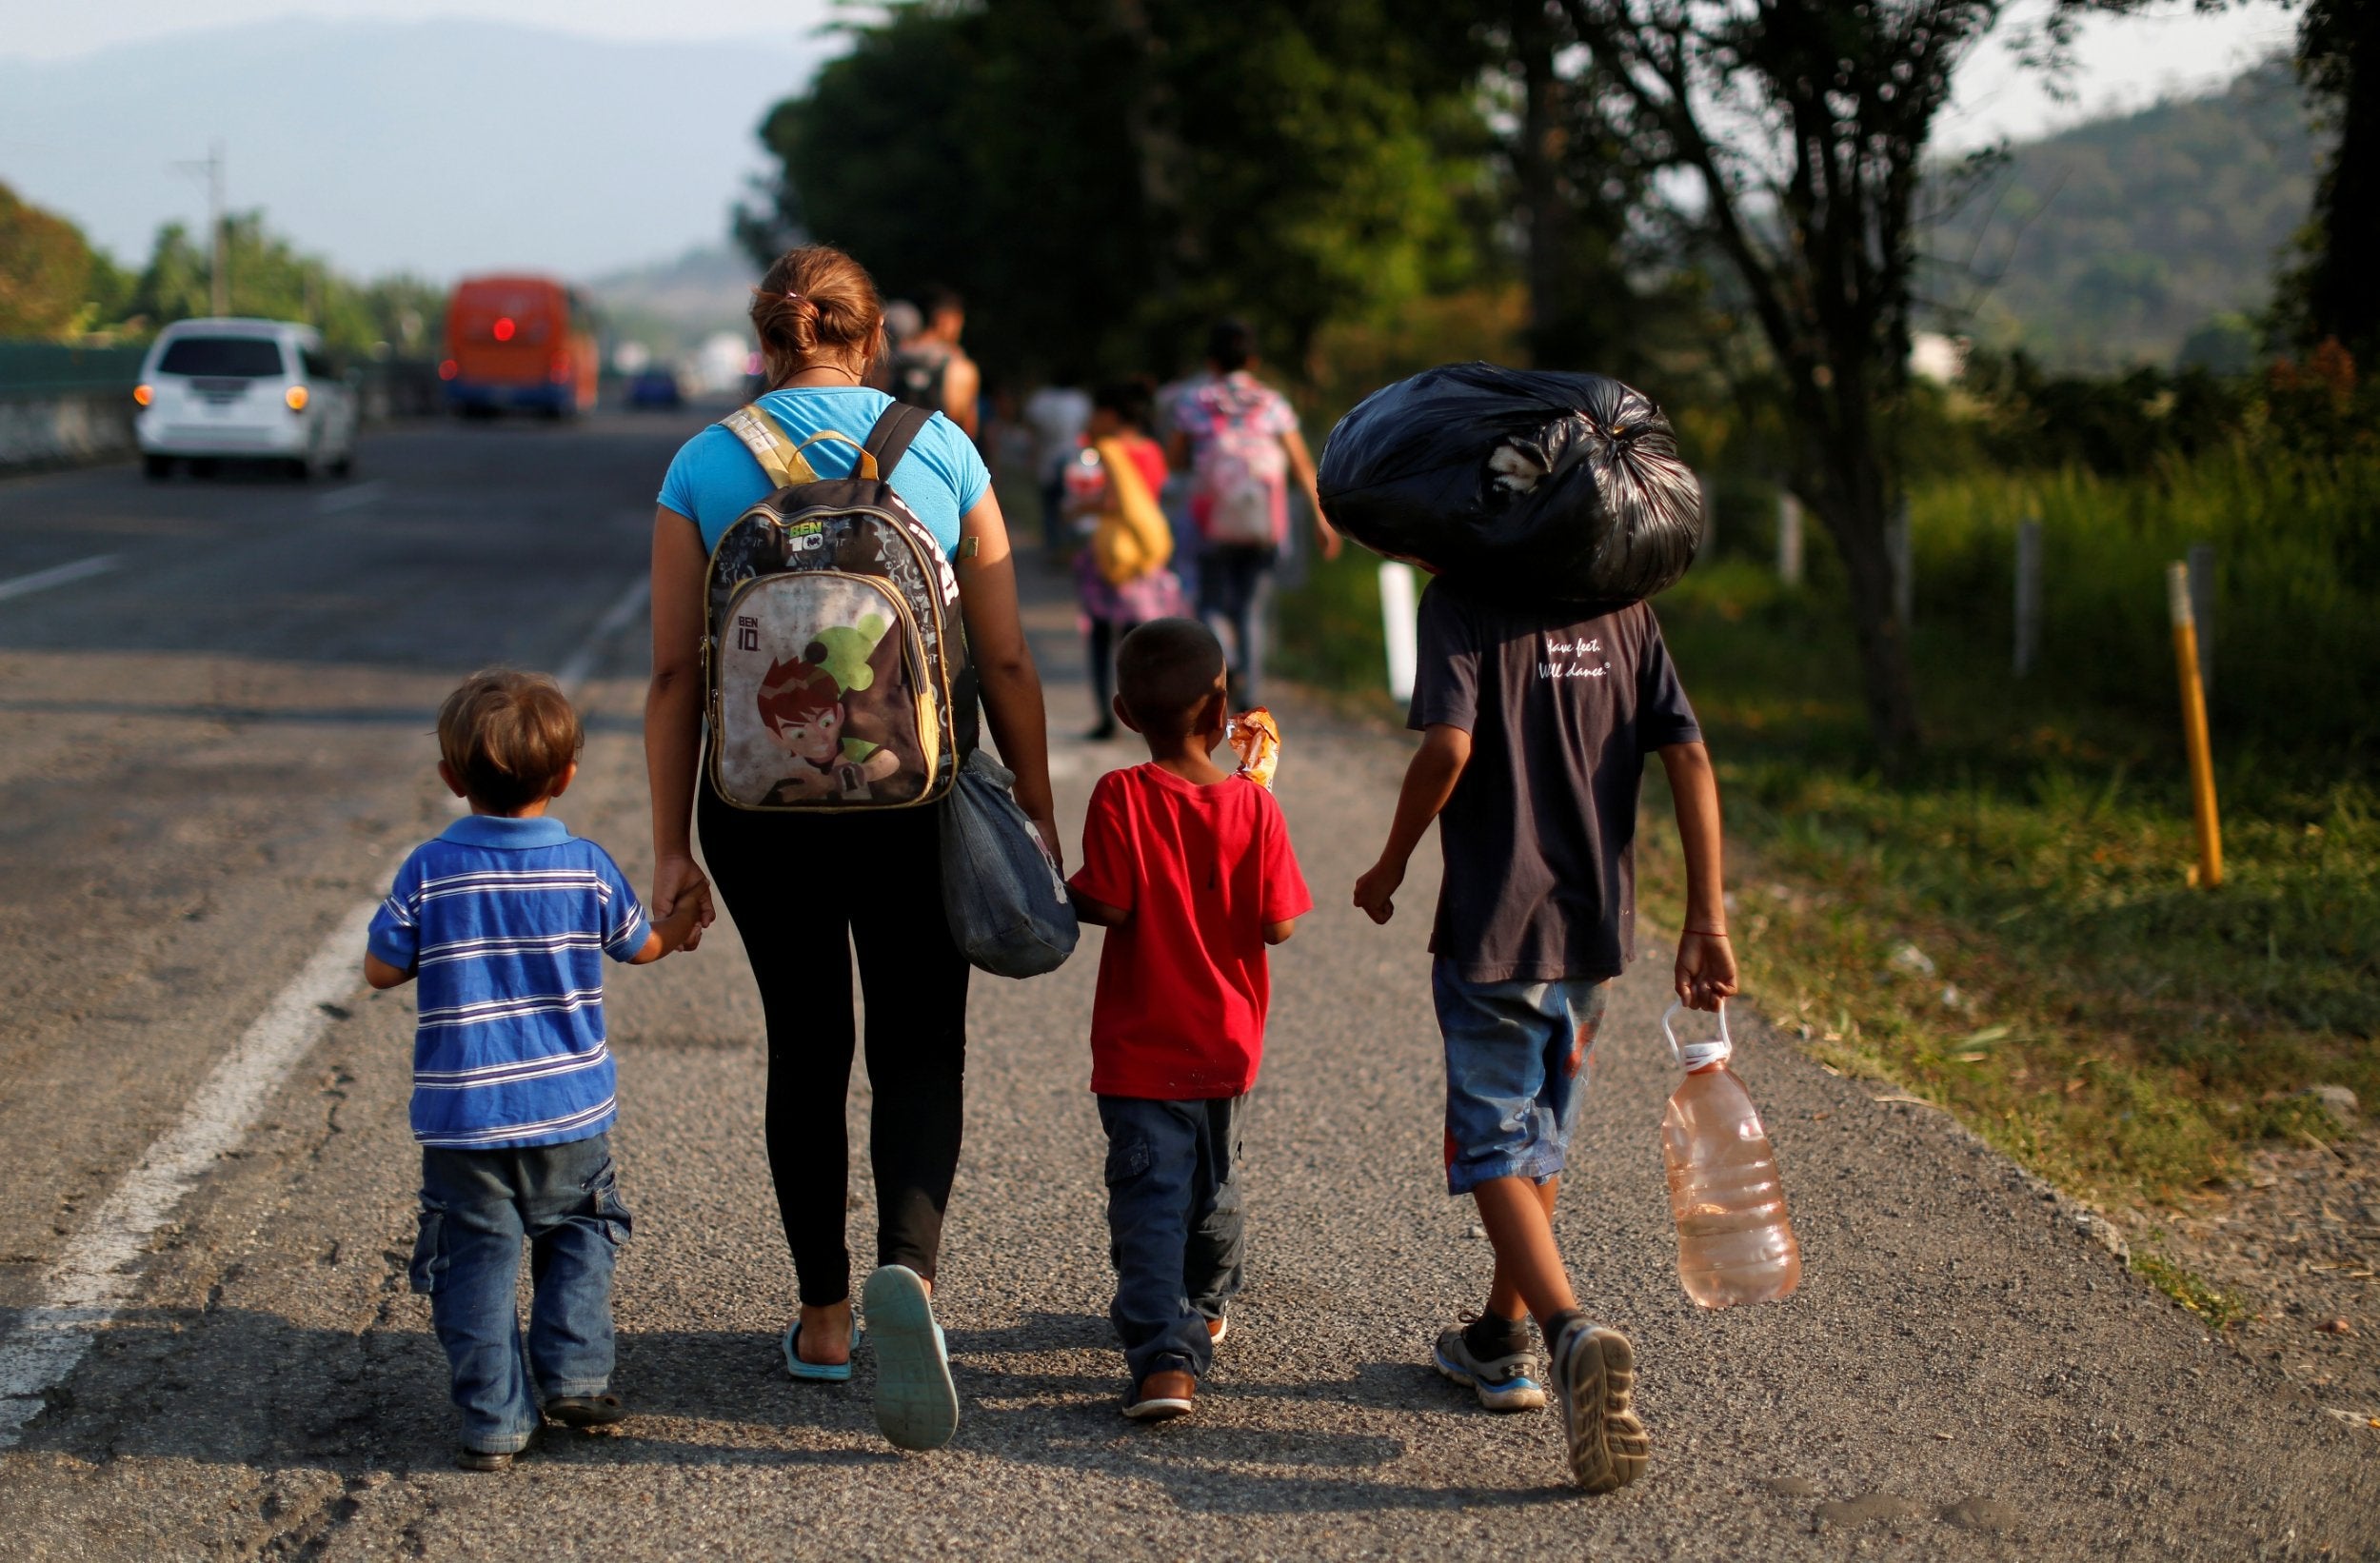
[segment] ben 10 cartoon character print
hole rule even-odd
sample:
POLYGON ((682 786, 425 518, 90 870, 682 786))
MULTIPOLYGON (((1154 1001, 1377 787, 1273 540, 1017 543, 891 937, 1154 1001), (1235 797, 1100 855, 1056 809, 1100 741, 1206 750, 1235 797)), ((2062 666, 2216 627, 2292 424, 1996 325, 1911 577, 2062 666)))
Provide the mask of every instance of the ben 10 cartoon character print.
POLYGON ((740 598, 724 642, 716 774, 722 795, 731 802, 753 808, 850 807, 901 801, 922 794, 926 769, 920 736, 921 711, 898 618, 880 589, 864 579, 780 576, 740 598), (800 587, 795 590, 767 590, 776 581, 800 587))

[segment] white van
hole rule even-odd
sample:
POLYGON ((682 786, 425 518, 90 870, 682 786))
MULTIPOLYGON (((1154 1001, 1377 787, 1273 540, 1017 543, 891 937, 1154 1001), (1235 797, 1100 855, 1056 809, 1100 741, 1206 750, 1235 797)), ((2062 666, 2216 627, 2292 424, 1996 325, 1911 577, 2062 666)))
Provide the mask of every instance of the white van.
POLYGON ((152 480, 169 477, 176 462, 238 458, 276 461, 301 480, 324 469, 344 477, 353 466, 358 404, 352 386, 332 369, 318 331, 301 325, 257 319, 192 319, 169 325, 145 358, 134 398, 140 408, 134 424, 147 473, 152 480))

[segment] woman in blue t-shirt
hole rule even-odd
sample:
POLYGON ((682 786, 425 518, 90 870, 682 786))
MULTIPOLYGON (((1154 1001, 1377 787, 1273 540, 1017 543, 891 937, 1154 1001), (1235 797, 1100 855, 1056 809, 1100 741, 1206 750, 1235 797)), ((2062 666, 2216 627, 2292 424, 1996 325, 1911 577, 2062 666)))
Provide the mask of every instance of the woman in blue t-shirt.
MULTIPOLYGON (((856 1342, 844 1225, 848 1157, 843 1118, 855 1039, 849 972, 855 944, 865 1000, 867 1066, 874 1093, 869 1144, 879 1207, 878 1270, 868 1284, 869 1328, 878 1345, 880 1422, 899 1443, 928 1448, 955 1431, 957 1405, 927 1296, 961 1142, 967 962, 951 940, 942 913, 938 809, 807 817, 730 807, 703 777, 704 577, 709 552, 731 523, 773 485, 734 434, 716 425, 688 440, 672 462, 659 498, 652 563, 653 672, 645 722, 655 834, 654 915, 694 896, 710 922, 710 885, 692 859, 690 820, 750 958, 765 1014, 768 1046, 765 1140, 802 1305, 783 1342, 788 1373, 801 1379, 847 1380, 856 1342)), ((955 563, 963 619, 992 735, 1017 778, 1016 797, 1057 855, 1041 689, 1021 626, 1008 534, 984 465, 967 437, 938 413, 886 477, 955 563)), ((863 383, 883 347, 881 299, 866 270, 840 250, 816 245, 788 251, 767 270, 750 309, 772 386, 760 402, 796 442, 829 428, 863 440, 892 399, 863 383)), ((823 479, 847 476, 857 458, 853 445, 828 440, 803 452, 823 479)))

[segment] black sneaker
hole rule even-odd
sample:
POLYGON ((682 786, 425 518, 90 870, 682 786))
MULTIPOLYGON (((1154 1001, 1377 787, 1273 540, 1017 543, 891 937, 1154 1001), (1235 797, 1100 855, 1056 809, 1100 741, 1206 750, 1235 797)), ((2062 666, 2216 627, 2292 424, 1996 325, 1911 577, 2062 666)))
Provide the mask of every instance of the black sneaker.
POLYGON ((1633 1383, 1633 1347, 1619 1332, 1593 1325, 1580 1315, 1570 1314, 1553 1334, 1549 1370, 1562 1419, 1567 1459, 1575 1479, 1589 1493, 1609 1493, 1633 1482, 1643 1474, 1649 1460, 1649 1436, 1630 1404, 1633 1383))

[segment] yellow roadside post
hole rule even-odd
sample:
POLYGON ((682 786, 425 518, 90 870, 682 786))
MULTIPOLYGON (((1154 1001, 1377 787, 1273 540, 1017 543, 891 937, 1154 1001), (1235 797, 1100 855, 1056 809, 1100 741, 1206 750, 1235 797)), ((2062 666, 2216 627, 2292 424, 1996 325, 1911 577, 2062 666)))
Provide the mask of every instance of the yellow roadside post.
POLYGON ((2201 888, 2218 888, 2223 878, 2219 819, 2211 765, 2211 743, 2187 564, 2175 561, 2168 565, 2167 581, 2191 782, 2198 860, 2191 880, 2201 888))

